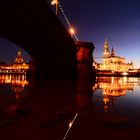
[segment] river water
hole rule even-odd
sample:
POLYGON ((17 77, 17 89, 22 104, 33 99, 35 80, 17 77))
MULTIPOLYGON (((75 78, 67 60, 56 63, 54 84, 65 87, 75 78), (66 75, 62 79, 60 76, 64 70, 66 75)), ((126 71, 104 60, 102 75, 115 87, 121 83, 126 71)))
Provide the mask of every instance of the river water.
POLYGON ((96 77, 96 80, 80 79, 75 81, 55 80, 51 80, 44 82, 39 80, 36 84, 34 81, 28 81, 25 75, 0 75, 0 124, 1 138, 6 140, 11 139, 18 139, 22 140, 26 139, 43 140, 62 140, 66 139, 71 140, 82 139, 80 140, 101 139, 135 139, 140 138, 139 129, 140 131, 140 78, 134 77, 96 77))

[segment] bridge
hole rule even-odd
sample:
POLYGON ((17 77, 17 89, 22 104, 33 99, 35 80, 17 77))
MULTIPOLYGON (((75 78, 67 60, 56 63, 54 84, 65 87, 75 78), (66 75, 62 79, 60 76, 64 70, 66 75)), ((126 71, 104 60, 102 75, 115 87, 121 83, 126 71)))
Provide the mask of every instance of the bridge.
POLYGON ((45 0, 11 0, 13 1, 5 0, 1 0, 0 3, 0 36, 16 44, 22 48, 27 52, 28 52, 31 57, 33 61, 31 68, 35 67, 35 75, 38 77, 72 77, 77 75, 77 60, 76 55, 77 51, 74 40, 71 37, 65 28, 54 13, 52 11, 45 0))

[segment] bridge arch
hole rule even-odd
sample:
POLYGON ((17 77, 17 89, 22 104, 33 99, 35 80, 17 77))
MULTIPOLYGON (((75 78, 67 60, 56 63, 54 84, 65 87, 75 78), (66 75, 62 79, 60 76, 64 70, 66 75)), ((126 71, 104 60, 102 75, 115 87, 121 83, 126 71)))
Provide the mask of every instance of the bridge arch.
POLYGON ((76 51, 73 39, 71 37, 58 19, 48 6, 45 0, 12 0, 11 2, 8 0, 0 0, 0 36, 16 44, 25 50, 33 58, 35 66, 35 74, 39 77, 53 77, 72 76, 76 74, 76 51))

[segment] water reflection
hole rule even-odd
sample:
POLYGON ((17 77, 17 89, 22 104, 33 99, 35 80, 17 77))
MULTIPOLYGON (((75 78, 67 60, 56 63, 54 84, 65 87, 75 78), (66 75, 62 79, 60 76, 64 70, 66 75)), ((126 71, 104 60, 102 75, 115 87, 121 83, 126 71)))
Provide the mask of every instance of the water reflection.
POLYGON ((0 84, 7 84, 18 85, 22 85, 23 87, 29 84, 28 83, 28 82, 26 78, 26 75, 17 75, 7 74, 4 74, 0 75, 0 84))
POLYGON ((133 81, 129 82, 127 77, 120 77, 122 78, 114 77, 97 77, 97 82, 93 88, 94 92, 98 87, 98 89, 102 89, 102 93, 103 95, 114 96, 122 96, 126 94, 126 90, 130 90, 132 91, 134 87, 134 83, 135 84, 133 81))
POLYGON ((63 138, 63 140, 65 140, 66 139, 69 132, 72 126, 78 115, 78 114, 77 112, 74 116, 74 119, 73 117, 72 121, 69 122, 69 126, 63 138))
POLYGON ((140 119, 140 113, 138 109, 140 106, 140 97, 135 95, 140 95, 140 78, 124 77, 97 77, 95 81, 82 79, 82 78, 76 81, 67 81, 63 80, 59 81, 52 81, 48 80, 43 84, 40 82, 33 84, 33 87, 30 87, 32 91, 32 96, 29 96, 27 89, 29 88, 30 84, 24 76, 12 75, 1 75, 0 81, 0 86, 1 90, 8 90, 2 95, 7 97, 4 99, 0 94, 0 127, 5 126, 11 126, 16 133, 16 125, 21 124, 20 127, 21 128, 18 132, 18 138, 22 138, 23 132, 31 131, 23 138, 25 139, 42 139, 44 138, 53 140, 58 139, 87 139, 87 135, 92 139, 103 139, 105 134, 110 134, 109 140, 114 138, 117 132, 118 139, 122 138, 123 130, 133 129, 140 126, 139 117, 140 119), (26 94, 29 98, 20 98, 26 94), (25 118, 19 120, 20 118, 25 118), (2 103, 6 102, 7 104, 2 103), (5 87, 4 89, 1 87, 5 87), (17 97, 14 95, 18 95, 17 97), (22 128, 22 132, 20 131, 22 128))
POLYGON ((1 75, 0 76, 0 92, 1 90, 0 99, 0 103, 1 101, 0 108, 0 127, 5 127, 10 125, 19 117, 23 117, 24 115, 29 113, 29 110, 23 107, 20 101, 21 97, 25 95, 23 94, 26 93, 25 89, 29 84, 29 83, 26 78, 26 75, 15 75, 7 74, 3 74, 1 75))
MULTIPOLYGON (((98 96, 101 95, 100 97, 102 97, 102 99, 104 107, 104 111, 108 111, 109 107, 111 108, 111 104, 113 107, 114 101, 115 103, 116 98, 124 96, 129 92, 129 93, 133 93, 134 87, 139 87, 140 85, 140 79, 135 77, 97 77, 96 80, 96 82, 94 86, 93 87, 94 94, 96 94, 97 92, 98 91, 98 92, 98 96), (99 90, 101 91, 101 93, 100 95, 100 92, 97 90, 99 90)), ((93 101, 95 100, 95 96, 93 96, 93 101)))

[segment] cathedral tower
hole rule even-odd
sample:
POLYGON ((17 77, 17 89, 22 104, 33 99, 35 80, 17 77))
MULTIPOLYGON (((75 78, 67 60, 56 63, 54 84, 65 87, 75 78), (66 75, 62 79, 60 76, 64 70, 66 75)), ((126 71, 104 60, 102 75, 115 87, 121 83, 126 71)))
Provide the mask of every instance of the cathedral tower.
POLYGON ((104 43, 103 58, 108 58, 110 56, 109 45, 108 41, 106 39, 104 43))
POLYGON ((113 47, 112 46, 111 56, 115 56, 115 52, 113 47))

